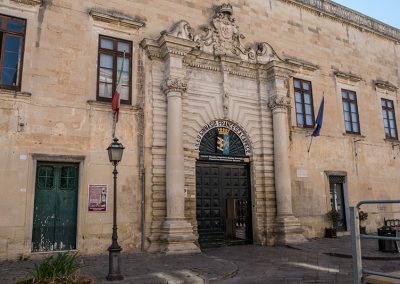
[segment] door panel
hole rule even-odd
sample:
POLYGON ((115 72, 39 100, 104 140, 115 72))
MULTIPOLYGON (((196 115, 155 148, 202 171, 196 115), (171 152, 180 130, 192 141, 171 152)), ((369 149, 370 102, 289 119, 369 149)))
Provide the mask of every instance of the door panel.
POLYGON ((240 164, 226 164, 198 162, 196 168, 196 213, 198 225, 199 241, 202 244, 220 244, 244 242, 251 242, 251 216, 249 208, 250 204, 249 181, 249 172, 248 165, 240 164))
POLYGON ((37 166, 37 171, 35 197, 34 216, 32 238, 32 251, 44 251, 67 250, 76 249, 76 230, 77 208, 78 178, 78 164, 39 163, 39 162, 37 166))

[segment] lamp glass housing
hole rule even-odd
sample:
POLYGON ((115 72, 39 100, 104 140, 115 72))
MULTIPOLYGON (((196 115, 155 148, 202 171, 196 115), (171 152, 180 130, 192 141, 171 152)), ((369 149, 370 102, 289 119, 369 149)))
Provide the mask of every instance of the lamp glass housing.
POLYGON ((111 143, 107 149, 109 157, 110 162, 114 163, 115 164, 119 163, 121 161, 123 153, 124 148, 125 149, 121 143, 119 143, 117 138, 114 138, 112 143, 111 143))

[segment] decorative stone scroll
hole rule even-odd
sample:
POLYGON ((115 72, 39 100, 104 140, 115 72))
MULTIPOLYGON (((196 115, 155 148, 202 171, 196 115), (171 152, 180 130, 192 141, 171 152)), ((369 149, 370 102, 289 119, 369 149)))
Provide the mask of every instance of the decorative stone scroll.
POLYGON ((290 98, 285 96, 277 96, 275 95, 269 98, 268 105, 271 110, 280 109, 282 109, 287 110, 290 106, 290 98))
POLYGON ((164 93, 167 94, 170 92, 177 92, 181 93, 186 92, 187 88, 187 83, 185 80, 178 78, 166 78, 168 79, 164 80, 161 87, 164 93))

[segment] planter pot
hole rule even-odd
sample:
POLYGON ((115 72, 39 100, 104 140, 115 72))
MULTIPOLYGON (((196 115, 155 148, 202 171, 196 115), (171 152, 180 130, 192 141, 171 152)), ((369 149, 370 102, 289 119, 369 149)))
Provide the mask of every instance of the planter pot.
POLYGON ((360 228, 360 234, 367 234, 366 231, 366 226, 362 226, 358 227, 360 228))
POLYGON ((336 238, 337 236, 337 232, 336 228, 325 228, 325 237, 330 238, 336 238))

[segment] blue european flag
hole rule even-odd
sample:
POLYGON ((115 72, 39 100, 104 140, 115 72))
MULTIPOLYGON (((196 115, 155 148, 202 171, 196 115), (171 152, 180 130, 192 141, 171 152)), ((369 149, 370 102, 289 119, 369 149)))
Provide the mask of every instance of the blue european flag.
POLYGON ((316 120, 316 126, 312 134, 313 137, 316 137, 320 135, 320 131, 322 126, 323 121, 324 105, 324 98, 323 96, 321 102, 320 106, 316 120))

